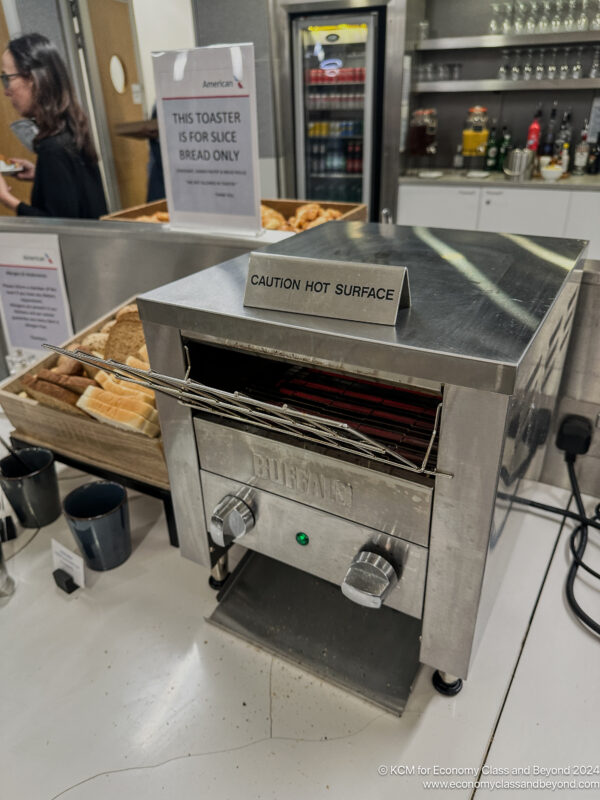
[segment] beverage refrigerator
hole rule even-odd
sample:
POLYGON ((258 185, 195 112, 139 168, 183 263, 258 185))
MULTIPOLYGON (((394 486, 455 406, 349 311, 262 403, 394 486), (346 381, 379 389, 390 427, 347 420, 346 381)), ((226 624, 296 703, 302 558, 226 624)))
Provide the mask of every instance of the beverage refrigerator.
POLYGON ((271 39, 274 54, 273 71, 275 95, 278 172, 281 196, 318 201, 359 202, 368 205, 370 219, 378 220, 383 209, 395 212, 400 161, 402 96, 409 90, 410 74, 408 68, 406 32, 411 24, 410 3, 405 0, 307 0, 303 3, 270 0, 271 39))
POLYGON ((334 17, 301 17, 293 20, 292 29, 296 154, 296 180, 299 196, 317 200, 371 203, 372 186, 376 119, 373 114, 377 89, 375 40, 377 35, 378 12, 365 14, 341 15, 334 17))

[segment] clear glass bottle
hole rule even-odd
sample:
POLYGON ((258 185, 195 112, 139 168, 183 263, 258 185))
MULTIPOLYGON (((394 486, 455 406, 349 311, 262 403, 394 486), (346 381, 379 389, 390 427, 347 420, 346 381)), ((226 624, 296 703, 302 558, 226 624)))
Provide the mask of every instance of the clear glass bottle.
POLYGON ((565 47, 560 61, 559 70, 559 79, 564 80, 570 77, 571 68, 570 65, 570 47, 565 47))
POLYGON ((546 75, 546 70, 544 60, 544 56, 545 52, 543 48, 540 48, 536 59, 535 66, 535 80, 541 80, 545 79, 546 75))
POLYGON ((523 65, 522 76, 524 80, 532 80, 534 73, 534 52, 532 48, 527 50, 527 51, 523 65))
POLYGON ((576 47, 576 52, 574 60, 571 66, 571 78, 575 79, 579 79, 583 77, 583 46, 576 47))
POLYGON ((590 20, 590 29, 596 31, 600 30, 600 0, 595 0, 595 5, 593 8, 593 15, 590 20))
POLYGON ((501 57, 501 62, 498 70, 497 77, 500 80, 508 80, 510 77, 510 51, 507 49, 503 49, 501 57))
POLYGON ((590 78, 600 78, 600 45, 596 45, 593 49, 592 61, 589 73, 590 78))
POLYGON ((588 139, 588 121, 586 118, 583 130, 581 132, 580 139, 574 151, 573 166, 572 174, 580 176, 586 173, 590 149, 590 145, 588 139))
POLYGON ((517 48, 514 52, 514 56, 511 68, 510 73, 511 80, 516 81, 521 80, 523 76, 521 61, 521 50, 517 48))
POLYGON ((549 80, 553 80, 557 78, 558 64, 558 48, 551 48, 550 54, 546 68, 546 78, 549 80))

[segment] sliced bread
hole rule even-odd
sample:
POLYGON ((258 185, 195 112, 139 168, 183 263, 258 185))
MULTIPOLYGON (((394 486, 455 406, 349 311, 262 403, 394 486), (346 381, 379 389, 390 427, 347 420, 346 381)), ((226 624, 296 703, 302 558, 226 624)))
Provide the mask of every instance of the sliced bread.
POLYGON ((144 417, 132 411, 117 407, 101 401, 96 398, 83 395, 77 401, 79 408, 100 421, 105 422, 114 426, 125 430, 137 432, 150 437, 156 437, 160 434, 160 429, 158 425, 148 420, 144 417))
POLYGON ((158 412, 149 404, 143 400, 125 395, 120 395, 98 387, 88 387, 82 396, 86 399, 95 399, 107 404, 130 411, 134 412, 145 418, 149 421, 158 424, 158 412))
POLYGON ((42 404, 59 410, 78 415, 84 414, 76 405, 79 398, 78 394, 54 383, 43 380, 30 375, 25 375, 21 378, 21 382, 28 395, 42 404))

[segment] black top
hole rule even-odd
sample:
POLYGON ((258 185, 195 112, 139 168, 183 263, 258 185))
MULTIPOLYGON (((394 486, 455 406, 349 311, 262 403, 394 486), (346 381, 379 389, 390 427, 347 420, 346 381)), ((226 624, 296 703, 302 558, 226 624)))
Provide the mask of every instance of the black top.
POLYGON ((64 132, 42 139, 36 147, 37 161, 31 199, 31 205, 21 202, 17 208, 17 215, 22 216, 41 216, 96 219, 107 212, 105 198, 98 165, 87 165, 81 154, 77 151, 71 134, 64 132))

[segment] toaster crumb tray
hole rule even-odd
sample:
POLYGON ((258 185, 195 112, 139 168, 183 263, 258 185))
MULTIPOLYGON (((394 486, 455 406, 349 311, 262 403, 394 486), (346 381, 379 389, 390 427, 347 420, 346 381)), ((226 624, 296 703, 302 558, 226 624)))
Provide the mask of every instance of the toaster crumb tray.
POLYGON ((258 553, 249 550, 233 572, 219 595, 220 603, 207 621, 387 710, 399 715, 403 712, 418 670, 421 620, 406 615, 385 607, 375 610, 356 605, 343 596, 338 586, 258 553))

